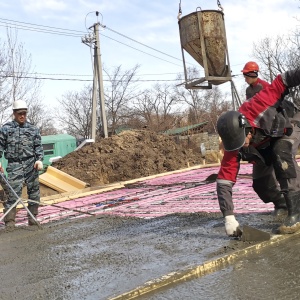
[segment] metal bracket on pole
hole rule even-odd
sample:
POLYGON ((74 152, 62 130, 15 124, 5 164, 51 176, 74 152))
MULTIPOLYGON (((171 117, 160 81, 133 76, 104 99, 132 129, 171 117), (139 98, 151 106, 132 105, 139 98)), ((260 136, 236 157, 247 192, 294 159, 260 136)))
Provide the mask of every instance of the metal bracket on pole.
POLYGON ((8 182, 3 173, 1 171, 0 174, 0 182, 5 192, 8 188, 10 190, 17 199, 15 203, 4 213, 2 217, 0 217, 0 221, 2 221, 9 212, 20 203, 21 203, 27 212, 31 217, 33 219, 37 226, 41 228, 41 226, 40 224, 35 217, 30 211, 23 201, 16 193, 8 182))

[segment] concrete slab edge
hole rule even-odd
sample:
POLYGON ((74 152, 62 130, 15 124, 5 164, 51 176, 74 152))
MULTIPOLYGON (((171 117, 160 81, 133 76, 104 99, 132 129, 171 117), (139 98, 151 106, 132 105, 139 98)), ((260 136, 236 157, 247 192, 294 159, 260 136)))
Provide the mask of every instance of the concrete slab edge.
POLYGON ((161 277, 147 282, 143 285, 117 296, 107 299, 110 300, 125 300, 134 299, 142 295, 154 293, 160 289, 165 288, 169 286, 202 277, 206 275, 222 269, 223 268, 228 266, 239 259, 248 254, 257 253, 264 248, 281 242, 287 239, 292 236, 299 235, 300 232, 289 235, 276 235, 272 236, 270 240, 255 244, 248 247, 244 249, 238 250, 234 252, 224 256, 206 262, 200 265, 175 272, 172 272, 161 277))

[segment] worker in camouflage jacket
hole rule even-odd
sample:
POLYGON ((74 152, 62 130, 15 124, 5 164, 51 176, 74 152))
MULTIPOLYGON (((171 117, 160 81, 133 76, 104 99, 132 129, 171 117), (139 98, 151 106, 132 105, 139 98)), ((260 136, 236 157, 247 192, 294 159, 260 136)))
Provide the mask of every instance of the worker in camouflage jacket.
MULTIPOLYGON (((7 174, 7 180, 9 184, 18 196, 21 197, 23 185, 25 183, 27 187, 28 198, 37 202, 40 202, 39 171, 43 169, 43 149, 41 141, 41 137, 39 129, 26 120, 27 110, 27 105, 25 101, 21 100, 18 100, 13 103, 13 121, 4 124, 0 130, 0 158, 3 153, 8 162, 6 170, 7 174)), ((18 199, 11 190, 6 187, 2 184, 4 191, 6 192, 7 198, 4 204, 4 212, 7 212, 15 203, 18 199)), ((13 207, 6 215, 4 219, 5 225, 8 228, 14 228, 15 224, 16 211, 16 207, 13 207)), ((35 218, 38 214, 38 204, 33 202, 28 202, 28 209, 35 218)), ((36 223, 28 213, 28 225, 35 225, 36 223)), ((0 164, 0 172, 4 172, 3 168, 0 164)))
MULTIPOLYGON (((238 111, 228 111, 220 116, 217 123, 217 129, 226 150, 222 161, 217 180, 217 189, 219 205, 225 219, 225 231, 230 236, 236 236, 240 234, 239 224, 234 215, 234 207, 232 199, 232 189, 236 181, 241 159, 255 163, 264 163, 267 167, 272 166, 287 208, 288 214, 283 223, 279 228, 279 233, 293 233, 300 230, 300 171, 294 155, 299 145, 299 132, 300 122, 299 113, 293 114, 293 107, 284 106, 284 96, 289 88, 300 85, 300 68, 278 75, 272 83, 243 103, 238 111)), ((263 199, 263 192, 268 197, 272 197, 272 184, 266 180, 272 176, 264 176, 266 182, 262 180, 263 174, 259 181, 252 181, 256 191, 261 190, 259 196, 263 199)))

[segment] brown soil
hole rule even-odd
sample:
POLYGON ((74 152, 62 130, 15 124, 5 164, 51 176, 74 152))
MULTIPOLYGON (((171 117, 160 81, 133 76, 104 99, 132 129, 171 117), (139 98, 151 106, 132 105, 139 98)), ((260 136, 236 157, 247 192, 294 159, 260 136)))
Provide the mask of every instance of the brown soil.
POLYGON ((96 186, 116 182, 129 180, 185 168, 203 163, 199 149, 196 147, 189 148, 182 144, 177 144, 172 137, 158 134, 146 130, 144 131, 125 131, 121 134, 104 139, 92 144, 87 145, 80 149, 67 155, 57 162, 53 163, 52 166, 76 178, 88 183, 91 186, 96 186))

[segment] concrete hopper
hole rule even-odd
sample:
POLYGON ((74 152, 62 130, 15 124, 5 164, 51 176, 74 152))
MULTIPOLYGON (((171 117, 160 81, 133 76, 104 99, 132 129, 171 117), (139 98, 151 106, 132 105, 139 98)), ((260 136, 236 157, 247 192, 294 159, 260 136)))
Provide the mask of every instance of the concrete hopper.
POLYGON ((211 88, 211 84, 217 85, 231 80, 230 68, 229 63, 225 27, 223 11, 217 10, 200 10, 182 17, 178 22, 179 26, 181 46, 185 71, 186 88, 211 88), (187 75, 184 56, 184 50, 190 54, 204 69, 205 77, 193 82, 188 83, 187 75), (205 87, 197 85, 208 80, 209 86, 205 87))

